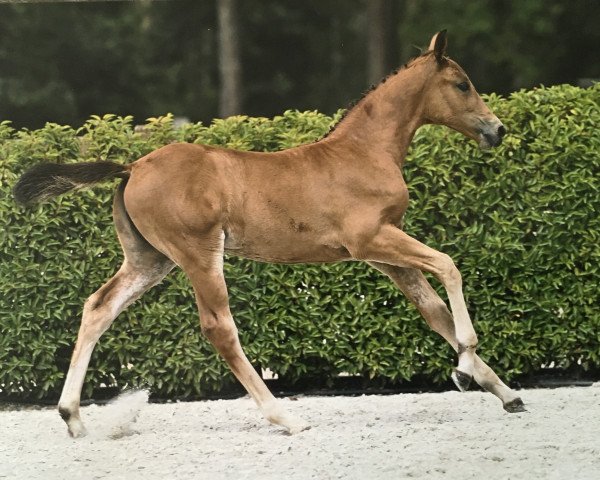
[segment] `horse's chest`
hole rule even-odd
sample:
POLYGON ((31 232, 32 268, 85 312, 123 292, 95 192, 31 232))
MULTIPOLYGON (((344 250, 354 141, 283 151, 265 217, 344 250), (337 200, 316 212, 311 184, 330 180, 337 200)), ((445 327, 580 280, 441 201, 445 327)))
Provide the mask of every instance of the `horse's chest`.
POLYGON ((379 207, 380 213, 380 220, 382 224, 392 224, 400 227, 402 223, 403 218, 408 206, 409 198, 408 190, 404 184, 402 186, 390 192, 386 195, 382 196, 381 203, 379 207))
POLYGON ((409 193, 405 183, 402 177, 396 175, 385 178, 379 178, 378 181, 373 182, 363 188, 357 188, 355 199, 357 207, 362 206, 357 209, 367 211, 382 223, 391 223, 395 225, 400 225, 403 217, 407 209, 409 200, 409 193))

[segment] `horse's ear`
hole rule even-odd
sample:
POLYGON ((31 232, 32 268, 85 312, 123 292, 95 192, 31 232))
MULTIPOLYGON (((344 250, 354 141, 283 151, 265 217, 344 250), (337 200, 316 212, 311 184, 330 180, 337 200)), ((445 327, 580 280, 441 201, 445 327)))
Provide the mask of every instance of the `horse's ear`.
POLYGON ((437 61, 440 63, 442 62, 446 52, 447 44, 447 31, 444 29, 433 36, 430 43, 429 47, 429 51, 433 51, 437 61))

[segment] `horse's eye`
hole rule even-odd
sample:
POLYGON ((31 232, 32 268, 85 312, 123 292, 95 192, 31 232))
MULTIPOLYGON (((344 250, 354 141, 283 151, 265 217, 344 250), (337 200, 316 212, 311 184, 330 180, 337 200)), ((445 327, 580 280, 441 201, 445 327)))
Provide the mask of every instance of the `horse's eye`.
POLYGON ((458 84, 457 83, 457 88, 464 92, 468 91, 470 87, 468 82, 462 82, 458 84))

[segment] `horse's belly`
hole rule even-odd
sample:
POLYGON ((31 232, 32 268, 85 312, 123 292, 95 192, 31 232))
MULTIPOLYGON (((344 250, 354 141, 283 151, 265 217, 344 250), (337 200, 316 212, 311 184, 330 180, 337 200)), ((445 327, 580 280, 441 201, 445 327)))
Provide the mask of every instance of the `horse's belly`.
POLYGON ((225 253, 258 261, 277 263, 326 263, 352 259, 347 249, 338 243, 330 241, 317 242, 303 238, 302 234, 281 236, 275 235, 256 238, 240 238, 230 234, 226 234, 225 241, 225 253))

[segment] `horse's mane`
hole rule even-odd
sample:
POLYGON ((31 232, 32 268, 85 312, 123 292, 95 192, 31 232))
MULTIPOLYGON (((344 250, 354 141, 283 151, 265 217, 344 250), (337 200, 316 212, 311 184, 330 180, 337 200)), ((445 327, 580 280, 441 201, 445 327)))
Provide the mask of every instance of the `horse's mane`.
POLYGON ((325 139, 334 132, 347 117, 356 106, 370 94, 381 86, 386 83, 386 81, 395 76, 401 71, 410 67, 419 59, 431 55, 432 51, 424 51, 424 52, 412 58, 401 66, 395 69, 383 78, 377 83, 372 85, 362 93, 360 97, 349 103, 341 117, 335 124, 331 126, 328 132, 324 136, 319 139, 319 141, 325 139))

